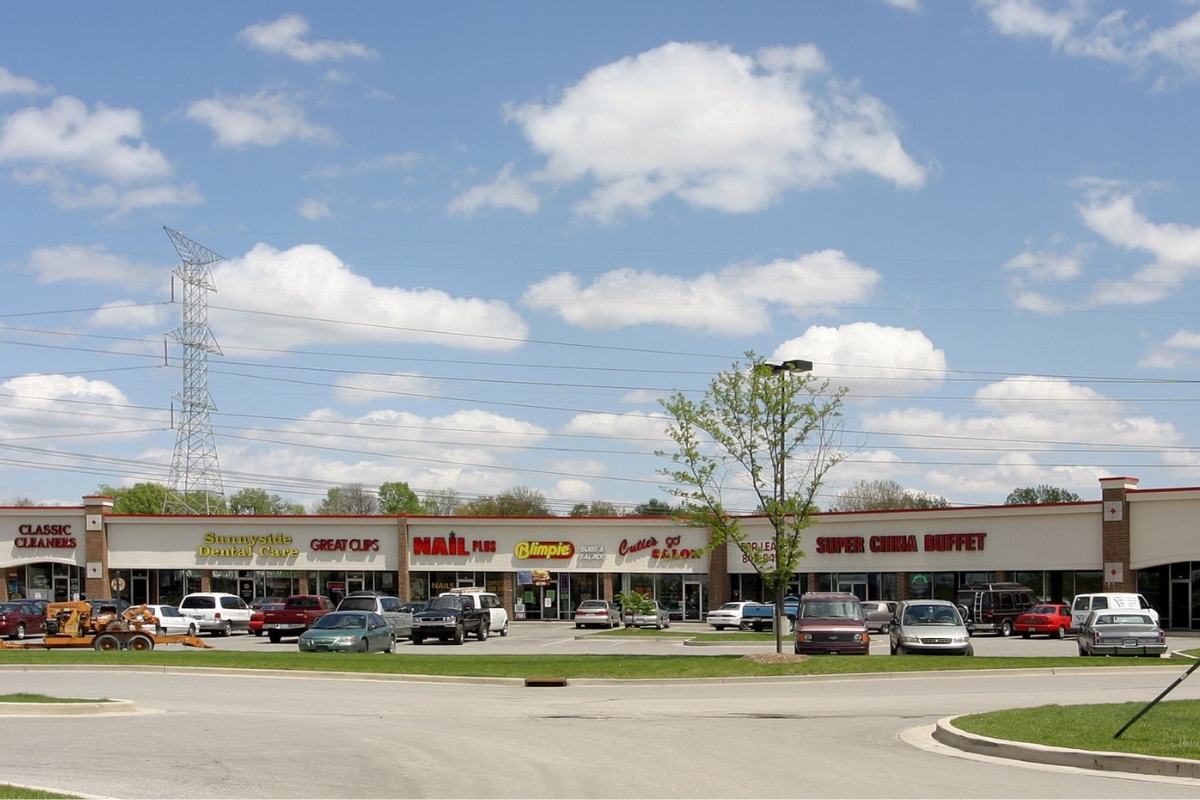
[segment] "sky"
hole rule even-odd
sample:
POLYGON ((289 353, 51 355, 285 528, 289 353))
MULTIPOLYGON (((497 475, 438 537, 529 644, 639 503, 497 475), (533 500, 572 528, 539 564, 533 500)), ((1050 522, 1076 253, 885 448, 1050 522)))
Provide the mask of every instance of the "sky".
POLYGON ((1200 1, 902 0, 560 3, 2 3, 0 11, 0 503, 76 504, 103 484, 168 483, 183 384, 182 347, 166 335, 181 324, 183 293, 169 227, 215 253, 207 321, 219 349, 207 362, 212 426, 225 492, 259 487, 310 507, 333 486, 405 481, 418 493, 451 489, 468 499, 521 486, 541 492, 558 514, 592 500, 627 508, 664 494, 665 397, 698 394, 750 350, 770 360, 810 359, 815 377, 846 387, 843 454, 817 500, 824 506, 858 480, 890 480, 959 505, 1000 504, 1014 488, 1050 484, 1095 501, 1103 476, 1136 476, 1144 489, 1200 485, 1200 289, 1200 1))

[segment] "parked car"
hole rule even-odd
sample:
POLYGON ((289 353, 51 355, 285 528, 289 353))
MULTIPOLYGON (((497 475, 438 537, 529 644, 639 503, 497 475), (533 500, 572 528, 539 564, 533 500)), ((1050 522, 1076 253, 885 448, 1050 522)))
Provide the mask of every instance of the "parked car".
POLYGON ((354 592, 341 600, 337 607, 337 611, 360 611, 378 613, 391 625, 396 638, 410 638, 412 634, 414 617, 412 612, 405 610, 403 601, 393 596, 382 595, 372 592, 354 592))
POLYGON ((0 635, 19 640, 30 634, 40 634, 45 632, 46 610, 33 601, 20 600, 0 603, 0 635))
POLYGON ((402 608, 410 613, 415 614, 426 609, 429 601, 402 601, 402 608))
POLYGON ((657 629, 670 628, 670 619, 668 610, 662 603, 656 600, 649 600, 653 608, 647 613, 635 614, 632 609, 625 609, 623 613, 623 619, 625 627, 653 627, 657 629))
POLYGON ((253 612, 249 624, 249 631, 253 633, 257 636, 262 636, 265 622, 265 613, 270 610, 275 611, 279 610, 283 608, 282 602, 275 602, 265 604, 253 612))
POLYGON ((302 652, 394 652, 396 638, 392 627, 382 615, 376 613, 352 611, 340 612, 335 611, 321 616, 298 638, 298 649, 302 652))
POLYGON ((1037 603, 1032 589, 1022 584, 1007 582, 998 583, 969 584, 961 586, 956 593, 956 602, 969 632, 993 632, 1006 637, 1013 633, 1016 618, 1037 603))
POLYGON ((1109 655, 1160 656, 1167 652, 1165 633, 1149 614, 1138 610, 1109 610, 1105 611, 1092 611, 1079 630, 1077 636, 1079 656, 1109 655))
POLYGON ((898 606, 892 623, 889 627, 889 648, 892 655, 902 655, 912 653, 946 653, 970 656, 974 653, 968 629, 956 606, 948 601, 935 599, 902 601, 898 606))
POLYGON ((886 633, 896 610, 897 602, 893 601, 863 601, 861 604, 868 629, 882 633, 886 633))
POLYGON ((1141 594, 1129 593, 1109 592, 1105 593, 1088 593, 1077 595, 1071 601, 1072 628, 1078 628, 1084 623, 1091 612, 1108 610, 1137 611, 1147 614, 1155 623, 1159 623, 1159 614, 1141 594))
POLYGON ((801 597, 795 622, 794 653, 799 654, 847 654, 868 655, 870 638, 860 601, 853 593, 806 593, 801 597))
POLYGON ((620 614, 612 603, 601 599, 595 599, 582 601, 574 613, 574 622, 577 629, 587 626, 597 626, 609 628, 619 627, 621 623, 620 614))
MULTIPOLYGON (((457 645, 463 644, 467 636, 473 633, 480 642, 486 640, 491 632, 490 609, 483 605, 484 599, 478 596, 455 594, 442 594, 432 600, 424 610, 414 615, 413 629, 411 640, 414 645, 421 645, 426 639, 435 638, 442 642, 452 641, 457 645)), ((490 597, 486 602, 491 603, 490 597)))
POLYGON ((249 604, 252 609, 256 611, 261 609, 268 604, 274 604, 281 603, 286 599, 283 597, 267 596, 254 597, 249 604))
POLYGON ((182 613, 198 618, 200 625, 200 630, 211 634, 227 636, 238 630, 249 632, 250 618, 253 612, 245 601, 236 595, 217 592, 190 593, 181 599, 178 608, 182 613))
POLYGON ((1069 605, 1062 603, 1046 603, 1037 605, 1017 617, 1014 623, 1014 631, 1024 638, 1029 638, 1033 633, 1046 634, 1054 638, 1064 638, 1067 633, 1072 630, 1072 613, 1069 605))
POLYGON ((157 630, 158 634, 175 635, 179 634, 195 636, 199 631, 201 623, 197 618, 184 614, 172 605, 149 604, 145 606, 158 621, 157 630))
POLYGON ((740 628, 743 621, 743 614, 745 606, 758 604, 745 601, 732 601, 724 604, 717 609, 712 610, 707 613, 705 621, 719 631, 723 631, 727 628, 740 628))

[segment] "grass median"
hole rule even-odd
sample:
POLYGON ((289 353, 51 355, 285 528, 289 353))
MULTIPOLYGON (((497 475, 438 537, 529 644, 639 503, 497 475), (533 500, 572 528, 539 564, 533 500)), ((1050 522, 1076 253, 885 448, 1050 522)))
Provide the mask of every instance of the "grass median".
POLYGON ((1026 709, 1014 709, 961 717, 953 721, 956 727, 967 732, 993 738, 1081 750, 1129 753, 1174 758, 1200 759, 1200 700, 1162 701, 1116 739, 1111 738, 1146 706, 1146 702, 1068 706, 1052 705, 1026 709))
POLYGON ((516 678, 578 678, 629 679, 714 678, 985 670, 990 669, 1057 669, 1144 666, 1178 669, 1190 662, 1174 659, 1045 657, 863 656, 815 656, 802 661, 762 663, 734 655, 650 656, 626 655, 520 655, 454 654, 438 655, 301 653, 297 652, 261 653, 226 651, 171 651, 160 649, 149 652, 115 651, 0 651, 0 665, 87 665, 214 668, 296 671, 317 671, 411 675, 516 678))

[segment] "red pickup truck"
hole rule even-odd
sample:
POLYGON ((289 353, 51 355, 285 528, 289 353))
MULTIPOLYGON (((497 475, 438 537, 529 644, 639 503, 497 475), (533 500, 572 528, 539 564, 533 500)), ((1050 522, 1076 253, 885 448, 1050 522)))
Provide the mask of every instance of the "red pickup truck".
POLYGON ((262 629, 266 631, 272 643, 277 643, 285 636, 298 636, 310 627, 320 617, 335 610, 335 606, 329 598, 318 595, 294 595, 287 598, 282 605, 274 609, 264 611, 262 629))

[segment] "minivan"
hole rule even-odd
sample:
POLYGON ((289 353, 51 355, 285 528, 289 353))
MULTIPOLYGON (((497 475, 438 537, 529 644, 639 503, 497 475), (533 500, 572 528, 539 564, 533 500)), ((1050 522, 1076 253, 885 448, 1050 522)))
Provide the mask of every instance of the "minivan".
POLYGON ((870 638, 860 601, 855 595, 848 593, 806 593, 800 598, 795 624, 795 636, 794 653, 799 654, 849 654, 868 655, 870 638))
POLYGON ((196 618, 199 622, 200 630, 216 635, 228 636, 235 630, 249 631, 250 619, 253 613, 252 609, 241 597, 227 593, 213 592, 200 592, 186 595, 179 603, 178 608, 183 614, 196 618))
POLYGON ((1073 630, 1080 628, 1087 618, 1091 611, 1113 609, 1135 609, 1147 612, 1155 623, 1159 624, 1159 617, 1158 613, 1141 594, 1107 592, 1109 593, 1088 593, 1076 595, 1071 602, 1071 625, 1073 630))

